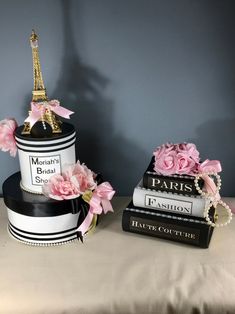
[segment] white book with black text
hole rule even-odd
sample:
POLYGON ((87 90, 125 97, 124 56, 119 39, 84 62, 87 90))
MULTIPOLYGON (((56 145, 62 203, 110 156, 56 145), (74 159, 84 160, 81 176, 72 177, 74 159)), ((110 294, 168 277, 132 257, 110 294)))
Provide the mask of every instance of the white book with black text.
POLYGON ((173 193, 153 190, 144 188, 142 184, 142 179, 134 190, 133 197, 133 204, 138 207, 146 208, 155 210, 159 210, 168 212, 200 217, 204 217, 204 209, 209 206, 209 199, 202 198, 202 196, 198 195, 187 196, 173 193))

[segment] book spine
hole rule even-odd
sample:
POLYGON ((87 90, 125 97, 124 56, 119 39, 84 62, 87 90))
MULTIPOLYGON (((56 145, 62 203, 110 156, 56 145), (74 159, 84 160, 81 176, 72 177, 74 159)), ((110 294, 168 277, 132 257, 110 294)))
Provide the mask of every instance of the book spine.
POLYGON ((183 225, 182 221, 162 217, 160 218, 151 214, 140 212, 127 208, 123 211, 122 222, 122 227, 124 231, 157 237, 198 246, 204 248, 208 248, 209 244, 213 230, 213 227, 206 224, 202 224, 190 222, 188 222, 183 225))
MULTIPOLYGON (((147 171, 144 173, 143 180, 143 187, 159 191, 165 191, 179 194, 188 195, 199 195, 194 183, 194 179, 177 176, 175 177, 160 176, 160 175, 147 171)), ((200 188, 202 188, 203 184, 203 180, 199 180, 198 184, 199 184, 200 188)))
POLYGON ((193 197, 175 194, 165 192, 161 192, 144 188, 138 185, 134 190, 133 197, 133 204, 138 207, 146 208, 150 208, 156 210, 166 211, 168 212, 199 217, 203 217, 204 208, 209 205, 209 200, 199 197, 193 197))

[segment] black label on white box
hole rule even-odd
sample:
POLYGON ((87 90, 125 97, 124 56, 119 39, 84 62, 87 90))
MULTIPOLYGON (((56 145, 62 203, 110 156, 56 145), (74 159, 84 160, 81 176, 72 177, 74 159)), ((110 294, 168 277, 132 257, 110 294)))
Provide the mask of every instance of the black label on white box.
POLYGON ((184 242, 187 242, 197 244, 199 243, 200 234, 200 230, 193 228, 189 228, 172 224, 164 223, 148 219, 144 219, 139 217, 132 217, 131 215, 130 220, 130 231, 134 231, 136 232, 143 233, 155 236, 158 236, 163 238, 174 239, 184 242))
POLYGON ((50 177, 55 174, 61 173, 61 160, 60 155, 53 155, 51 156, 29 156, 31 175, 32 186, 33 185, 39 185, 41 186, 48 182, 50 177))
POLYGON ((182 200, 178 200, 173 198, 160 197, 146 194, 145 197, 145 206, 149 208, 155 208, 167 211, 179 213, 179 212, 185 214, 192 215, 192 202, 182 200))

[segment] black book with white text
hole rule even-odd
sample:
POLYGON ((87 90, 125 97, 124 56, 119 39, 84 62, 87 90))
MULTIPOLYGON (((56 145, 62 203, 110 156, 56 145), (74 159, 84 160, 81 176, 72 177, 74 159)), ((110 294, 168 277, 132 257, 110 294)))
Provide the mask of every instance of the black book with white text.
MULTIPOLYGON (((156 212, 152 210, 143 210, 142 208, 134 206, 132 201, 123 212, 122 221, 122 227, 124 231, 161 238, 184 243, 196 246, 203 248, 208 248, 213 231, 213 227, 207 223, 204 218, 194 217, 189 217, 185 215, 174 214, 162 212, 160 211, 156 212)), ((214 215, 214 211, 212 211, 210 215, 214 215)), ((213 217, 210 218, 214 221, 213 217)))
MULTIPOLYGON (((143 187, 159 191, 164 191, 169 192, 186 195, 197 195, 199 194, 195 186, 194 181, 195 178, 193 176, 185 175, 176 175, 166 176, 159 174, 158 173, 154 171, 154 158, 153 156, 150 162, 150 163, 143 176, 143 187)), ((204 183, 203 179, 199 179, 198 182, 200 188, 202 188, 204 183)))

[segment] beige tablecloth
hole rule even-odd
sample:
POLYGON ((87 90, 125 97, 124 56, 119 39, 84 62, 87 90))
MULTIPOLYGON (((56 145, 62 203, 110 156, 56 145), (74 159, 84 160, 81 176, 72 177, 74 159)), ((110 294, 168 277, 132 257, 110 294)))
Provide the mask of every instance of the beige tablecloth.
POLYGON ((121 228, 121 212, 128 202, 129 198, 116 198, 113 202, 115 213, 104 216, 94 233, 86 238, 84 244, 77 242, 57 247, 33 247, 24 245, 10 238, 7 232, 7 221, 6 212, 1 201, 0 222, 0 314, 27 314, 41 313, 50 314, 74 314, 139 313, 143 314, 152 313, 160 314, 169 313, 191 314, 206 313, 220 314, 227 313, 235 313, 235 219, 228 227, 215 230, 209 249, 202 249, 155 238, 123 232, 121 228))

